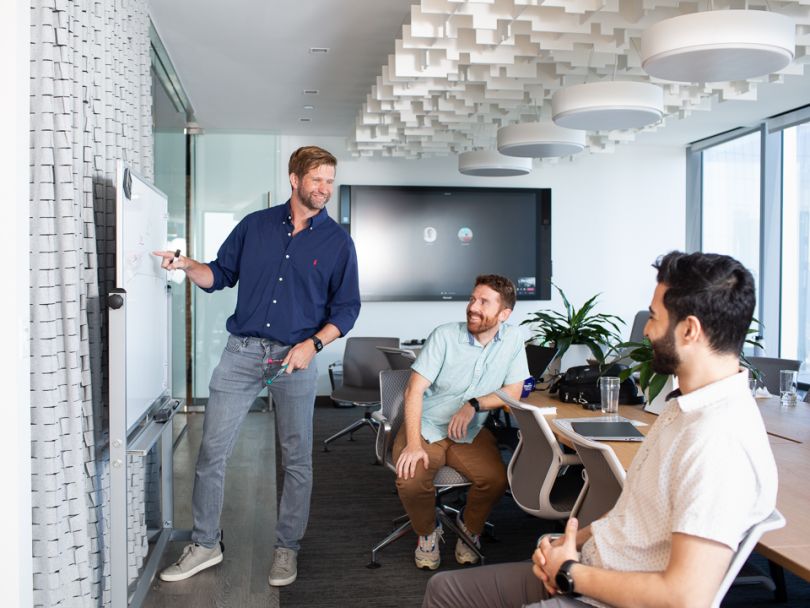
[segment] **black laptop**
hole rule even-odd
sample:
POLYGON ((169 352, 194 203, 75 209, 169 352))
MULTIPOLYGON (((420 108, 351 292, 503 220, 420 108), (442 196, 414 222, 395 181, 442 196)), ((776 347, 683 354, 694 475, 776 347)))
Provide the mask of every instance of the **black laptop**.
POLYGON ((556 354, 557 350, 556 348, 532 345, 527 345, 526 350, 527 360, 530 373, 533 378, 538 379, 543 377, 548 366, 556 354))
POLYGON ((571 428, 580 435, 589 439, 600 441, 643 441, 644 436, 631 422, 625 421, 583 421, 579 422, 571 422, 571 428))

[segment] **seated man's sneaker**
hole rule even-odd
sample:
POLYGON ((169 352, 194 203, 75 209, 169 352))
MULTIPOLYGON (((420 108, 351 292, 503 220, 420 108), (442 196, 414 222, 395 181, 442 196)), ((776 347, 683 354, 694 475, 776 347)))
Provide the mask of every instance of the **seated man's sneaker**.
POLYGON ((430 570, 434 570, 438 568, 441 560, 440 555, 440 543, 443 539, 443 528, 438 524, 432 533, 425 536, 419 534, 417 547, 415 551, 415 563, 418 568, 425 568, 430 570))
MULTIPOLYGON (((455 553, 456 560, 460 564, 474 564, 479 561, 479 557, 460 537, 456 542, 455 553)), ((480 535, 471 533, 464 523, 459 513, 456 520, 458 527, 473 540, 476 548, 480 550, 480 535)))
POLYGON ((270 586, 285 586, 294 582, 297 577, 297 552, 292 549, 281 547, 275 547, 273 562, 268 579, 270 586))
POLYGON ((201 571, 220 563, 223 561, 223 555, 220 543, 217 543, 213 548, 209 548, 196 544, 190 544, 185 547, 179 559, 172 565, 162 571, 159 576, 162 581, 173 582, 187 579, 201 571))

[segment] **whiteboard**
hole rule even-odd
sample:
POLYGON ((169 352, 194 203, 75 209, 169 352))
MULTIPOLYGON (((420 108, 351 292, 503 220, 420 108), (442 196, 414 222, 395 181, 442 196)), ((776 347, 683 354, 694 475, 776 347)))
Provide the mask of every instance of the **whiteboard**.
POLYGON ((126 412, 127 432, 131 430, 144 416, 155 402, 169 396, 169 364, 170 346, 167 272, 160 267, 161 260, 151 252, 167 249, 168 209, 167 196, 119 160, 116 172, 116 287, 126 291, 126 321, 125 344, 126 370, 126 412))

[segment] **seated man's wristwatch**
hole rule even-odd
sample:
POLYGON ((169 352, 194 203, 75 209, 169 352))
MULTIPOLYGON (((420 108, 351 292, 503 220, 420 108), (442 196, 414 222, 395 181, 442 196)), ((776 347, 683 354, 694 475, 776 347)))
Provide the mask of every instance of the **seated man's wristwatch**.
POLYGON ((477 398, 473 397, 468 400, 468 401, 476 413, 480 412, 480 404, 477 398))
POLYGON ((321 340, 316 336, 312 336, 311 339, 313 341, 316 351, 316 353, 321 351, 322 350, 324 345, 323 344, 321 340))
POLYGON ((578 596, 581 595, 575 591, 575 585, 570 570, 574 565, 581 563, 570 558, 561 565, 555 577, 555 585, 561 595, 578 596))

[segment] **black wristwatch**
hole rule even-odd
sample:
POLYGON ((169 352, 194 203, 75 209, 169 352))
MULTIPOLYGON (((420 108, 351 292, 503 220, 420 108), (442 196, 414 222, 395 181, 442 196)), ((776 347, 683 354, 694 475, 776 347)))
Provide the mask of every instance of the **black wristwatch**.
POLYGON ((316 351, 316 352, 320 352, 323 348, 323 344, 321 340, 316 336, 312 336, 311 339, 313 341, 316 351))
POLYGON ((564 562, 560 567, 555 577, 555 584, 560 594, 567 595, 575 597, 581 595, 577 592, 576 594, 574 581, 570 571, 573 566, 578 564, 581 562, 571 559, 564 562))
POLYGON ((476 413, 480 412, 480 404, 477 398, 473 397, 468 400, 468 401, 473 408, 476 413))

